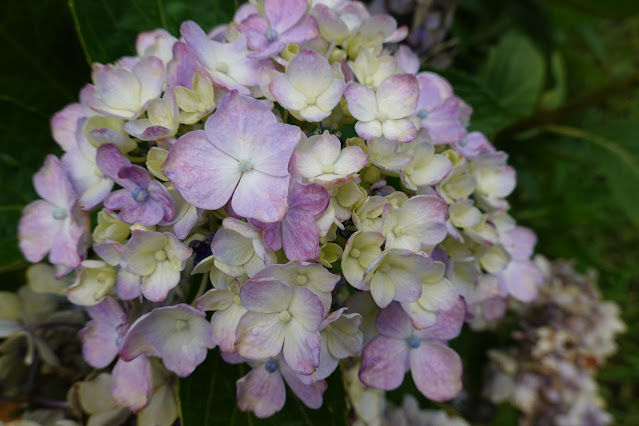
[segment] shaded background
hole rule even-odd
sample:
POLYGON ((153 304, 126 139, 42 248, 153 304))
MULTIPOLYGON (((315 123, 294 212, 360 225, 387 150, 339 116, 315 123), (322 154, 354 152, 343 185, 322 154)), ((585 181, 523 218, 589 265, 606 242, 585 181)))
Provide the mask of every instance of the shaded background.
MULTIPOLYGON (((419 28, 419 36, 411 40, 431 68, 442 69, 457 93, 475 108, 470 129, 483 131, 509 155, 518 175, 518 186, 511 198, 513 216, 522 224, 533 228, 539 236, 537 251, 551 258, 574 258, 580 270, 596 267, 604 296, 620 304, 629 332, 620 338, 620 352, 610 360, 598 378, 610 410, 620 425, 639 425, 639 340, 639 94, 639 1, 551 0, 427 1, 429 14, 417 18, 409 2, 376 2, 377 6, 394 5, 399 22, 419 28)), ((231 19, 235 3, 218 0, 34 0, 2 2, 0 9, 0 201, 0 290, 22 286, 27 263, 17 249, 16 227, 22 208, 36 196, 30 181, 48 153, 62 153, 50 136, 49 119, 54 112, 77 100, 79 89, 90 80, 90 61, 109 62, 133 52, 137 32, 166 26, 175 36, 181 21, 192 18, 205 28, 231 19)), ((478 397, 486 346, 506 344, 507 330, 472 334, 467 330, 452 344, 464 358, 467 396, 454 407, 461 412, 475 413, 477 423, 513 425, 517 414, 510 406, 490 407, 478 397)))

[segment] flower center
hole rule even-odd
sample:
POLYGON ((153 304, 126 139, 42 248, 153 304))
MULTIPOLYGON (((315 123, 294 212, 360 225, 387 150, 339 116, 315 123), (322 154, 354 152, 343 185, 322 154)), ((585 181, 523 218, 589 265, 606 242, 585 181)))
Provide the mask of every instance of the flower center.
POLYGON ((357 249, 355 248, 351 250, 350 256, 356 259, 360 256, 361 252, 357 249))
POLYGON ((264 366, 265 370, 269 373, 272 373, 276 371, 277 367, 277 366, 276 362, 272 360, 268 360, 265 364, 264 366))
POLYGON ((188 329, 189 327, 188 321, 183 319, 178 319, 176 322, 176 330, 180 331, 181 330, 188 329))
POLYGON ((308 281, 308 280, 307 276, 303 275, 304 274, 299 274, 296 279, 298 285, 303 285, 307 283, 308 281))
POLYGON ((324 164, 323 171, 325 173, 331 173, 335 170, 334 169, 332 164, 326 164, 325 166, 324 164))
POLYGON ((238 162, 239 168, 242 172, 246 172, 252 169, 252 165, 250 161, 248 160, 242 160, 238 162))
POLYGON ((287 311, 282 311, 284 312, 280 312, 279 317, 280 321, 286 323, 290 321, 292 317, 290 313, 287 311))
POLYGON ((422 120, 428 117, 429 113, 428 110, 424 109, 420 109, 416 114, 419 119, 422 120))
POLYGON ((420 339, 416 336, 411 336, 408 340, 408 344, 411 349, 416 349, 420 347, 421 343, 420 339))
POLYGON ((396 226, 394 229, 394 231, 395 235, 400 236, 405 234, 405 231, 402 226, 396 226))
POLYGON ((278 40, 279 36, 278 32, 274 29, 273 28, 269 28, 265 31, 264 35, 266 39, 269 43, 272 43, 278 40))
POLYGON ((53 211, 52 215, 54 219, 59 220, 65 219, 67 216, 67 212, 65 209, 61 208, 57 208, 53 211))
POLYGON ((166 252, 163 250, 159 250, 154 253, 155 260, 159 262, 166 260, 167 258, 166 252))
POLYGON ((143 188, 139 187, 136 187, 131 193, 132 198, 137 202, 144 202, 148 197, 148 191, 143 188))

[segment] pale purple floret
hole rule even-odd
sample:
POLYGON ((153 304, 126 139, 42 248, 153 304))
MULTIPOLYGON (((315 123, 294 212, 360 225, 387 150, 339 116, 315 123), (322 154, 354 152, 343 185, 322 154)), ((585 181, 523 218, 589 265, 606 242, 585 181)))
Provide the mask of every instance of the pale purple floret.
POLYGON ((118 353, 120 340, 126 332, 129 325, 126 315, 116 300, 110 297, 106 297, 103 301, 96 305, 88 307, 86 310, 91 319, 81 331, 77 334, 82 342, 82 349, 84 358, 93 368, 105 368, 114 360, 118 353))
POLYGON ((245 36, 241 34, 238 38, 228 43, 222 43, 209 39, 204 31, 195 23, 191 21, 187 21, 181 24, 180 30, 185 42, 215 85, 230 90, 236 90, 246 95, 250 93, 249 87, 258 85, 257 73, 260 67, 268 63, 264 61, 249 57, 245 36))
POLYGON ((416 116, 421 122, 421 128, 425 135, 432 144, 454 143, 462 140, 466 135, 466 130, 460 119, 463 102, 458 98, 453 96, 453 90, 449 83, 439 75, 431 72, 424 72, 417 75, 417 80, 419 84, 419 96, 417 104, 416 116))
POLYGON ((167 82, 169 86, 173 87, 182 86, 193 90, 193 77, 197 69, 199 69, 199 65, 194 54, 184 42, 178 42, 173 45, 172 51, 173 53, 173 58, 167 65, 167 82))
POLYGON ((247 37, 248 45, 255 52, 249 56, 261 59, 272 57, 283 50, 287 44, 299 44, 305 41, 313 39, 319 35, 318 25, 314 18, 306 14, 308 4, 307 0, 265 0, 264 5, 265 16, 258 13, 252 14, 243 20, 237 28, 247 37))
POLYGON ((206 357, 208 350, 216 346, 210 324, 206 319, 205 313, 189 305, 183 304, 157 308, 139 318, 131 327, 124 338, 120 355, 125 361, 130 361, 143 354, 162 358, 166 368, 181 377, 185 377, 191 374, 195 369, 206 357))
POLYGON ((473 159, 483 154, 492 153, 496 151, 493 145, 488 140, 484 134, 480 132, 471 132, 464 138, 457 142, 452 144, 453 148, 463 156, 469 159, 473 159))
POLYGON ((302 374, 312 374, 319 365, 321 346, 319 328, 324 312, 321 300, 307 288, 297 286, 293 288, 279 280, 265 278, 263 279, 252 279, 244 283, 240 291, 241 304, 248 310, 241 318, 236 331, 236 346, 240 355, 247 358, 256 360, 275 356, 282 352, 286 362, 292 370, 302 374))
POLYGON ((388 139, 403 142, 409 142, 415 138, 417 130, 414 124, 408 117, 415 113, 419 91, 418 83, 415 76, 411 74, 396 74, 384 80, 375 93, 371 88, 362 84, 352 82, 348 84, 344 92, 350 114, 359 121, 355 125, 356 133, 365 140, 370 140, 383 136, 388 139))
POLYGON ((97 150, 97 163, 102 173, 124 188, 116 191, 105 199, 104 204, 106 208, 113 210, 120 210, 120 218, 124 223, 133 224, 137 222, 145 226, 153 226, 162 221, 170 221, 174 216, 173 201, 167 189, 159 182, 151 177, 147 170, 131 163, 114 144, 104 144, 97 150))
POLYGON ((273 223, 265 223, 255 220, 250 221, 253 225, 262 230, 262 239, 265 245, 272 251, 277 251, 283 247, 288 260, 311 261, 317 261, 320 255, 319 239, 320 233, 315 217, 319 216, 327 207, 330 200, 327 190, 317 184, 304 184, 294 183, 289 187, 288 202, 288 209, 282 221, 273 223))
POLYGON ((455 397, 461 389, 462 364, 459 355, 445 343, 459 334, 465 315, 465 304, 461 299, 452 310, 437 313, 437 322, 432 326, 419 331, 414 328, 407 313, 395 302, 379 313, 376 324, 380 335, 371 340, 364 350, 359 376, 364 384, 378 389, 391 390, 399 387, 403 380, 406 371, 411 370, 414 382, 422 394, 431 400, 442 401, 455 397))
POLYGON ((236 395, 240 409, 244 411, 251 411, 259 418, 269 417, 282 409, 286 398, 285 381, 297 397, 310 408, 316 409, 320 408, 323 402, 323 394, 327 388, 327 383, 323 380, 317 381, 307 384, 301 381, 299 375, 289 368, 281 358, 272 358, 262 362, 249 363, 254 367, 248 374, 237 381, 237 391, 236 395))
POLYGON ((77 196, 59 159, 52 155, 48 155, 42 168, 34 176, 33 181, 36 192, 44 199, 33 201, 24 208, 18 227, 19 246, 27 260, 33 263, 40 262, 49 252, 49 261, 61 268, 59 272, 66 273, 80 264, 85 254, 88 243, 89 219, 87 213, 82 211, 77 203, 77 196))
POLYGON ((51 119, 50 124, 53 137, 60 147, 66 152, 70 151, 77 147, 76 138, 76 133, 79 120, 97 114, 82 104, 78 103, 74 103, 68 105, 54 115, 51 119))
POLYGON ((204 131, 192 131, 178 139, 161 168, 187 202, 201 208, 214 210, 223 206, 230 200, 233 211, 241 216, 267 222, 279 222, 286 214, 289 179, 288 162, 300 137, 300 129, 294 126, 280 123, 270 109, 258 100, 241 95, 234 91, 224 97, 215 113, 206 122, 204 131))

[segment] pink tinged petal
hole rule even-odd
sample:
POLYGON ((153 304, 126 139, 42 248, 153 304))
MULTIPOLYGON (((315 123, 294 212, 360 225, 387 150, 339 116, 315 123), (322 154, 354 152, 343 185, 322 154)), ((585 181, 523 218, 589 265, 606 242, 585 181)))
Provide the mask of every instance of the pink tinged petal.
POLYGON ((250 260, 254 253, 253 243, 251 239, 242 236, 236 232, 226 229, 219 229, 216 233, 211 244, 212 252, 215 257, 223 262, 232 266, 241 266, 245 264, 250 260))
POLYGON ((345 38, 349 35, 349 29, 336 12, 321 4, 316 4, 311 11, 312 16, 316 18, 321 33, 324 38, 331 41, 336 40, 341 40, 345 38))
POLYGON ((443 77, 431 72, 422 72, 416 76, 419 86, 418 109, 424 109, 427 111, 431 111, 434 109, 445 100, 453 96, 453 90, 450 84, 443 77))
POLYGON ((112 376, 113 380, 111 390, 114 400, 120 405, 128 408, 135 412, 144 408, 149 402, 153 394, 151 366, 147 357, 142 355, 128 362, 121 359, 118 360, 113 369, 112 376))
POLYGON ((274 279, 263 278, 265 279, 255 279, 245 282, 240 291, 240 297, 243 305, 247 310, 262 313, 279 313, 287 310, 295 294, 294 289, 281 281, 274 279))
POLYGON ((304 49, 292 58, 286 69, 286 73, 290 83, 296 90, 302 93, 307 97, 311 97, 313 99, 307 99, 307 104, 313 104, 318 97, 328 89, 334 78, 333 72, 329 63, 325 58, 315 51, 310 49, 304 49))
POLYGON ((277 102, 285 108, 294 111, 299 111, 307 106, 306 99, 303 93, 299 91, 290 83, 289 78, 284 74, 278 73, 273 75, 272 79, 268 87, 270 92, 277 102))
POLYGON ((87 160, 79 149, 75 149, 66 153, 61 159, 62 163, 67 170, 68 176, 74 190, 79 196, 78 202, 84 210, 90 210, 102 202, 108 196, 112 189, 114 182, 109 178, 97 175, 101 173, 97 165, 88 163, 87 160))
POLYGON ((238 215, 259 220, 263 222, 276 222, 282 220, 286 212, 287 206, 287 197, 289 180, 289 176, 277 177, 262 173, 256 170, 243 173, 237 187, 232 199, 232 205, 233 209, 238 215))
POLYGON ((382 130, 384 137, 401 142, 409 142, 415 138, 417 134, 417 129, 412 121, 408 119, 395 119, 391 120, 385 120, 382 124, 382 130))
POLYGON ((283 44, 300 43, 314 39, 320 34, 317 22, 311 15, 304 15, 296 25, 280 35, 280 40, 283 44))
POLYGON ((365 122, 369 122, 376 119, 378 114, 377 99, 375 94, 371 88, 361 84, 351 82, 345 87, 344 96, 347 102, 348 110, 352 116, 358 120, 365 122))
POLYGON ((323 111, 329 114, 337 105, 341 99, 345 89, 345 80, 335 78, 326 90, 322 94, 317 97, 315 104, 323 111))
POLYGON ((286 324, 286 328, 283 349, 283 355, 288 366, 295 372, 306 375, 311 374, 316 370, 320 363, 321 339, 319 331, 310 331, 299 322, 295 316, 291 321, 286 324))
POLYGON ((124 360, 129 361, 142 354, 157 356, 162 358, 167 369, 182 377, 188 376, 206 357, 208 350, 216 346, 210 324, 206 319, 204 312, 185 304, 179 304, 173 306, 157 308, 139 318, 131 327, 125 336, 120 355, 124 360))
POLYGON ((200 297, 196 301, 196 307, 201 310, 206 311, 225 310, 233 304, 236 294, 232 291, 225 289, 219 289, 213 288, 200 297))
POLYGON ((418 56, 411 48, 406 45, 402 44, 399 48, 395 53, 395 57, 399 66, 403 69, 406 73, 415 74, 419 71, 420 65, 420 61, 418 56))
POLYGON ((518 226, 509 232, 508 236, 510 240, 508 244, 504 244, 504 246, 514 260, 519 261, 526 261, 532 256, 537 240, 536 234, 530 229, 522 226, 518 226))
POLYGON ((432 325, 436 322, 436 317, 435 313, 429 310, 425 310, 418 302, 404 302, 400 304, 407 313, 409 315, 414 327, 417 329, 423 329, 432 325))
POLYGON ((158 98, 161 96, 165 78, 165 67, 162 60, 154 56, 150 56, 142 59, 137 63, 133 69, 133 73, 138 79, 140 83, 140 100, 143 104, 152 99, 158 98))
POLYGON ((174 201, 166 187, 159 182, 152 179, 147 189, 149 194, 149 200, 158 205, 162 209, 163 213, 162 221, 169 221, 173 220, 174 212, 174 201))
POLYGON ((198 68, 197 60, 186 44, 182 42, 176 42, 173 46, 172 50, 173 54, 173 58, 167 65, 167 84, 172 87, 183 86, 192 89, 192 83, 195 72, 198 68))
POLYGON ((395 339, 382 336, 377 336, 369 342, 364 351, 362 358, 362 363, 359 372, 359 378, 365 385, 379 389, 388 390, 393 390, 400 386, 403 380, 406 369, 405 367, 409 356, 409 348, 405 340, 395 339))
POLYGON ((450 348, 442 344, 426 342, 422 342, 419 347, 410 351, 410 363, 413 379, 417 387, 423 395, 432 400, 437 401, 444 401, 454 398, 461 391, 462 385, 461 379, 462 369, 462 363, 458 354, 450 348))
POLYGON ((214 338, 220 347, 222 351, 229 352, 235 351, 236 331, 241 317, 247 312, 246 309, 239 305, 233 304, 226 309, 215 312, 211 318, 211 322, 214 338))
POLYGON ((70 151, 78 146, 75 135, 77 128, 78 120, 94 114, 92 111, 87 109, 86 107, 79 103, 74 103, 66 106, 65 108, 53 115, 50 122, 53 138, 64 151, 70 151))
POLYGON ((160 302, 165 300, 169 291, 179 284, 180 276, 180 271, 176 270, 169 261, 162 261, 157 263, 153 272, 149 275, 143 276, 141 287, 141 291, 145 298, 154 302, 160 302))
POLYGON ((77 198, 61 161, 56 157, 52 155, 48 155, 43 166, 33 177, 33 183, 36 191, 40 197, 61 208, 70 208, 77 198))
POLYGON ((140 82, 133 73, 125 69, 112 66, 103 66, 98 71, 96 77, 96 88, 88 104, 90 108, 105 115, 117 117, 125 119, 132 119, 137 117, 143 104, 140 95, 141 91, 140 82))
POLYGON ((250 158, 253 169, 274 176, 284 176, 288 175, 288 163, 295 147, 300 139, 300 130, 298 127, 285 124, 275 123, 263 127, 262 132, 259 138, 259 143, 254 143, 252 149, 250 158))
POLYGON ((151 178, 147 170, 140 166, 134 165, 128 165, 121 168, 118 172, 118 178, 125 183, 124 187, 128 189, 133 189, 137 187, 146 188, 150 184, 151 178))
MULTIPOLYGON (((267 106, 258 100, 238 94, 235 90, 223 97, 215 113, 208 118, 205 124, 206 137, 210 143, 223 152, 238 160, 249 159, 252 152, 261 143, 266 127, 272 124, 278 124, 275 116, 267 106)), ((293 127, 279 124, 280 127, 273 127, 274 131, 290 132, 282 129, 293 127)), ((291 142, 287 140, 292 136, 286 132, 287 145, 291 142)))
POLYGON ((294 319, 303 327, 309 331, 317 331, 324 315, 324 308, 318 296, 308 289, 297 285, 294 289, 294 293, 289 305, 288 310, 294 319))
POLYGON ((124 300, 129 300, 134 299, 140 297, 141 293, 140 286, 142 282, 142 277, 128 272, 123 269, 120 269, 116 278, 116 284, 115 286, 118 297, 124 300))
POLYGON ((243 411, 251 411, 259 418, 264 418, 269 417, 282 409, 284 405, 286 396, 286 391, 282 377, 278 371, 271 372, 267 371, 264 364, 260 364, 249 372, 249 374, 241 378, 237 382, 237 391, 236 396, 239 408, 243 411))
POLYGON ((295 184, 289 191, 289 209, 300 210, 305 212, 313 216, 317 216, 325 211, 330 201, 330 196, 325 188, 317 184, 295 184))
POLYGON ((132 164, 120 151, 114 144, 106 144, 100 146, 97 150, 96 159, 96 163, 104 175, 106 176, 120 185, 124 187, 123 182, 118 175, 119 171, 123 168, 132 164))
MULTIPOLYGON (((88 238, 89 222, 88 213, 76 209, 71 210, 70 215, 75 222, 70 220, 64 224, 53 241, 49 256, 49 260, 52 264, 66 267, 69 271, 78 266, 84 257, 86 257, 86 250, 88 247, 89 236, 88 238)), ((59 271, 57 276, 60 277, 59 271)))
POLYGON ((428 133, 430 140, 435 144, 454 143, 463 139, 466 135, 466 130, 459 120, 459 112, 460 100, 457 98, 451 98, 446 100, 434 110, 429 113, 426 119, 422 122, 422 126, 428 133))
POLYGON ((82 342, 82 350, 84 358, 89 364, 95 368, 103 368, 109 365, 117 355, 119 351, 118 342, 119 336, 118 327, 126 324, 127 320, 126 316, 116 301, 110 297, 106 297, 103 301, 86 309, 92 320, 77 334, 82 342))
POLYGON ((314 409, 319 409, 323 403, 323 395, 327 388, 327 383, 323 380, 315 381, 308 384, 301 381, 298 374, 291 370, 285 365, 280 365, 280 371, 282 376, 295 395, 308 407, 314 409))
POLYGON ((368 162, 369 156, 359 147, 353 146, 342 149, 338 159, 333 165, 334 173, 341 176, 345 176, 360 171, 368 162))
POLYGON ((281 321, 278 314, 265 314, 249 311, 242 316, 236 330, 236 340, 235 345, 240 355, 250 359, 260 359, 277 356, 282 349, 286 333, 286 328, 287 324, 281 321))
POLYGON ((56 206, 44 200, 36 200, 26 206, 22 213, 18 228, 19 247, 27 260, 33 263, 41 261, 50 250, 59 231, 63 227, 63 223, 59 220, 55 219, 54 214, 57 210, 56 206))
POLYGON ((269 47, 269 43, 265 36, 265 32, 269 27, 267 20, 260 13, 255 13, 243 19, 237 27, 240 32, 246 36, 248 47, 259 52, 269 47))
POLYGON ((399 303, 391 303, 388 307, 380 311, 377 317, 376 326, 379 333, 385 336, 400 339, 407 339, 413 331, 413 328, 409 316, 404 312, 399 303))
MULTIPOLYGON (((404 270, 399 268, 390 273, 395 285, 393 300, 401 302, 410 302, 418 300, 422 292, 422 285, 421 280, 415 269, 404 270)), ((416 264, 415 268, 420 267, 416 264)))
POLYGON ((284 249, 286 256, 289 260, 312 261, 319 259, 321 253, 319 245, 319 238, 320 234, 318 226, 313 216, 306 212, 299 210, 289 210, 282 223, 282 240, 284 249))
POLYGON ((466 314, 466 303, 460 298, 452 309, 445 311, 436 312, 437 319, 435 324, 422 330, 417 331, 416 334, 421 340, 429 340, 433 339, 442 341, 447 341, 458 336, 461 330, 466 314))
POLYGON ((384 114, 390 119, 399 119, 409 116, 415 112, 419 93, 419 86, 416 77, 411 74, 397 74, 388 78, 381 83, 377 91, 376 95, 379 112, 384 114))
POLYGON ((290 29, 299 22, 304 15, 306 11, 308 4, 307 0, 269 0, 264 3, 264 8, 266 16, 274 29, 278 31, 278 33, 283 33, 290 29))
POLYGON ((366 122, 362 121, 358 121, 355 125, 355 129, 358 135, 365 140, 371 140, 375 138, 382 137, 383 133, 382 123, 378 120, 373 120, 366 122))
POLYGON ((271 223, 264 223, 251 219, 250 221, 253 225, 262 230, 262 240, 265 246, 272 251, 276 251, 281 249, 282 247, 281 222, 271 223))
POLYGON ((167 158, 162 167, 162 171, 171 181, 186 201, 200 208, 214 210, 224 206, 231 196, 241 177, 241 173, 236 160, 219 150, 208 141, 204 131, 192 131, 179 138, 171 149, 167 158))

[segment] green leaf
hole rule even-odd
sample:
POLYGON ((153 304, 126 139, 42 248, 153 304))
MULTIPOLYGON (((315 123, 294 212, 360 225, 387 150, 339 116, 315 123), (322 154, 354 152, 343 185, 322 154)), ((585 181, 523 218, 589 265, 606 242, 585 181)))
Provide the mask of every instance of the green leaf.
POLYGON ((270 418, 258 419, 251 413, 239 411, 236 399, 236 380, 248 374, 251 368, 245 364, 235 365, 225 363, 219 353, 219 349, 210 351, 207 359, 188 377, 180 380, 179 392, 181 426, 202 426, 269 425, 286 426, 309 425, 334 426, 347 424, 346 416, 347 412, 344 389, 339 368, 327 379, 328 388, 324 395, 324 403, 319 410, 308 409, 287 387, 286 403, 283 409, 270 418))
POLYGON ((605 127, 594 130, 586 130, 565 126, 551 125, 544 128, 549 131, 589 142, 593 145, 593 156, 600 171, 605 175, 610 190, 618 204, 635 224, 639 227, 639 197, 636 197, 636 191, 639 186, 639 121, 626 121, 611 124, 605 127))
POLYGON ((534 110, 544 84, 545 74, 545 62, 543 56, 527 37, 517 32, 510 32, 502 37, 498 45, 491 49, 488 59, 481 69, 479 77, 487 89, 495 95, 502 106, 513 114, 522 117, 530 115, 534 110))
POLYGON ((551 57, 551 72, 554 83, 553 87, 543 93, 540 100, 540 104, 543 108, 548 109, 558 108, 566 99, 566 69, 562 54, 558 51, 554 51, 551 57))
POLYGON ((479 82, 475 79, 459 71, 448 70, 439 73, 450 82, 456 95, 460 97, 473 108, 473 113, 471 117, 469 130, 474 131, 480 131, 491 137, 514 120, 514 116, 501 106, 495 96, 490 92, 479 82))
POLYGON ((193 0, 189 1, 179 0, 69 0, 69 6, 75 22, 76 30, 81 40, 88 62, 112 63, 123 55, 134 55, 136 37, 140 32, 164 28, 179 38, 179 26, 183 21, 194 20, 207 32, 216 25, 231 21, 238 2, 226 0, 193 0))

